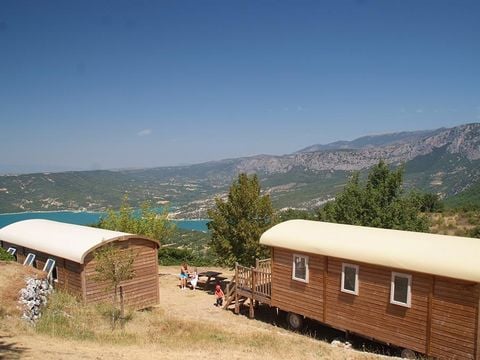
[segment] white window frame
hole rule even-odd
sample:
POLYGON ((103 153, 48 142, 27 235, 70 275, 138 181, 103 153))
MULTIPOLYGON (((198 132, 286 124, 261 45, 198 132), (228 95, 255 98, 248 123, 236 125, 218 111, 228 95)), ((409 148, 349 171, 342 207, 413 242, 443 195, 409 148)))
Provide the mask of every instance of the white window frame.
POLYGON ((32 266, 32 265, 35 260, 36 255, 32 253, 28 253, 23 264, 23 265, 32 266))
POLYGON ((401 306, 411 308, 411 295, 412 279, 412 275, 410 274, 396 272, 392 272, 391 279, 391 280, 390 303, 401 306), (406 278, 408 279, 407 296, 407 301, 406 303, 394 300, 395 281, 395 277, 401 277, 406 278))
POLYGON ((308 266, 309 257, 305 255, 295 254, 293 254, 292 263, 292 279, 298 281, 306 283, 310 282, 309 281, 309 264, 308 266), (296 257, 304 258, 305 260, 305 268, 306 266, 305 275, 305 279, 301 278, 297 278, 295 275, 296 271, 295 260, 296 257))
POLYGON ((7 253, 11 254, 9 255, 15 256, 17 249, 13 247, 10 247, 7 249, 7 253))
MULTIPOLYGON (((43 271, 48 273, 47 274, 47 278, 51 278, 53 271, 56 266, 56 262, 54 259, 50 258, 48 258, 44 266, 43 271), (53 265, 51 265, 50 270, 47 272, 48 267, 48 265, 52 263, 53 261, 53 265)), ((53 279, 54 281, 58 281, 58 279, 53 279)), ((57 273, 58 275, 58 272, 57 273)))
POLYGON ((342 292, 358 296, 359 292, 359 265, 356 265, 348 263, 342 263, 341 285, 341 290, 342 292), (354 268, 355 270, 355 290, 353 291, 344 287, 345 285, 345 267, 354 268))

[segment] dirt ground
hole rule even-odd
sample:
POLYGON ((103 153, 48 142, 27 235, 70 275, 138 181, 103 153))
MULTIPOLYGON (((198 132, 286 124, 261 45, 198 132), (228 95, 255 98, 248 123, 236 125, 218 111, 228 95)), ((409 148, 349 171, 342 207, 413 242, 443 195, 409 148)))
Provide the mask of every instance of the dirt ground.
MULTIPOLYGON (((0 328, 0 359, 130 359, 134 358, 143 359, 177 359, 182 358, 205 359, 218 358, 241 359, 250 359, 265 358, 265 354, 259 356, 251 352, 247 353, 237 350, 221 349, 221 342, 216 348, 203 349, 193 346, 180 339, 178 346, 166 348, 156 344, 142 345, 113 345, 103 344, 98 342, 67 340, 40 335, 32 331, 26 334, 12 333, 5 329, 0 328)), ((160 301, 159 308, 176 318, 188 320, 196 320, 204 323, 221 324, 232 333, 245 334, 253 331, 259 334, 275 334, 284 338, 287 343, 294 343, 298 341, 311 341, 314 347, 327 347, 328 359, 352 359, 379 358, 373 355, 363 355, 357 351, 342 349, 333 349, 330 356, 330 345, 287 330, 280 326, 275 326, 270 320, 250 320, 247 316, 236 315, 231 311, 226 311, 214 306, 214 297, 212 293, 203 289, 191 290, 181 290, 178 286, 178 269, 174 267, 159 267, 160 294, 160 301)), ((223 269, 214 269, 210 268, 207 270, 219 270, 226 278, 231 278, 232 273, 223 269)), ((206 269, 198 268, 199 273, 206 269)), ((296 356, 287 356, 293 360, 296 356)), ((319 358, 314 356, 308 358, 319 358)))

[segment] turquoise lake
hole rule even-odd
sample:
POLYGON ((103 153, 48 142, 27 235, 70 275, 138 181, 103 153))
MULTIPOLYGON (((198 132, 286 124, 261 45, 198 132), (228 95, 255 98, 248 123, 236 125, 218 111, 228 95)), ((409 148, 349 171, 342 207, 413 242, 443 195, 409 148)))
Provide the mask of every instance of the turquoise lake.
MULTIPOLYGON (((57 212, 26 212, 22 213, 0 214, 0 228, 18 221, 30 219, 45 219, 81 225, 90 225, 98 222, 105 213, 99 212, 84 212, 62 211, 57 212)), ((207 231, 207 220, 174 220, 173 222, 181 229, 188 230, 207 231)))

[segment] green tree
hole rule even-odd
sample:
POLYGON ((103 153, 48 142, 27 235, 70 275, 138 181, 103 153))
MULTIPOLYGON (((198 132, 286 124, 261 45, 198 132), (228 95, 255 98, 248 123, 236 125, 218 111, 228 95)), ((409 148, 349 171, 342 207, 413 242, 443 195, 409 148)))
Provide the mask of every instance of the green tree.
POLYGON ((392 171, 385 162, 381 161, 370 171, 365 184, 361 184, 358 173, 354 174, 341 193, 337 195, 335 200, 325 205, 319 212, 319 219, 324 221, 348 224, 404 230, 423 231, 428 231, 428 219, 420 214, 422 204, 421 199, 413 193, 405 194, 402 187, 403 181, 403 167, 392 171))
POLYGON ((277 219, 279 222, 283 222, 288 220, 299 219, 310 220, 314 220, 316 216, 315 212, 311 212, 306 210, 293 209, 289 208, 284 211, 278 212, 277 215, 277 219))
MULTIPOLYGON (((132 279, 135 277, 135 273, 133 265, 136 257, 136 254, 131 250, 122 250, 111 244, 99 248, 94 254, 95 264, 95 271, 94 280, 100 282, 105 283, 108 291, 113 290, 113 301, 112 322, 112 327, 114 327, 117 319, 117 309, 119 288, 121 283, 132 279)), ((124 312, 123 295, 121 291, 120 296, 120 319, 124 319, 124 312)))
POLYGON ((175 231, 175 225, 168 218, 168 212, 165 208, 160 214, 150 207, 150 203, 146 202, 142 204, 140 212, 136 214, 136 211, 129 205, 127 196, 125 196, 119 211, 109 210, 106 216, 100 220, 98 227, 112 230, 119 231, 141 235, 157 240, 163 243, 167 239, 172 236, 175 231))
POLYGON ((420 210, 421 211, 425 213, 443 212, 444 210, 444 205, 437 194, 429 193, 415 193, 414 197, 415 195, 416 197, 417 195, 421 205, 420 210))
POLYGON ((210 245, 222 264, 232 266, 237 262, 247 266, 255 264, 255 259, 269 256, 267 249, 259 244, 260 235, 274 224, 274 213, 269 195, 261 195, 260 183, 256 175, 250 176, 241 173, 231 186, 226 201, 218 197, 215 201, 215 208, 208 211, 208 215, 211 220, 208 224, 211 235, 210 245))

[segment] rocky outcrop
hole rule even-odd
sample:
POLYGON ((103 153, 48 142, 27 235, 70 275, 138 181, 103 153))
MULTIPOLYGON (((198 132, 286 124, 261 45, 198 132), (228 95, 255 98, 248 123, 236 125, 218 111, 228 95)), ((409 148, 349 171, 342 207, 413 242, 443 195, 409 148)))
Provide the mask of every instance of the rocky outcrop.
POLYGON ((241 159, 236 166, 236 171, 251 173, 262 172, 267 174, 280 173, 286 173, 297 167, 312 171, 322 171, 337 170, 346 171, 359 170, 370 167, 382 159, 388 163, 399 164, 413 159, 418 156, 426 155, 439 148, 445 147, 450 154, 460 154, 469 160, 480 160, 480 123, 474 124, 468 124, 449 129, 441 129, 421 138, 412 136, 401 141, 382 146, 359 149, 316 151, 304 152, 281 156, 272 156, 264 155, 241 159))
POLYGON ((53 288, 46 279, 39 279, 30 277, 26 279, 26 287, 20 290, 20 295, 19 302, 21 305, 23 311, 22 318, 32 324, 34 324, 41 316, 41 308, 47 304, 48 295, 53 291, 53 288))

